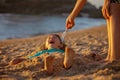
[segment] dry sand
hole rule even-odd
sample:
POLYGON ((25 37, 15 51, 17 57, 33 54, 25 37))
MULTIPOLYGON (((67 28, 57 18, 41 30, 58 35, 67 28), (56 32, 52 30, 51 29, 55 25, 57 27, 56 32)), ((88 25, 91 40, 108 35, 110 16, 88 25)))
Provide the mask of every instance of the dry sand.
MULTIPOLYGON (((48 75, 43 71, 42 70, 43 66, 42 59, 40 58, 34 58, 34 59, 22 62, 14 66, 13 65, 9 65, 9 63, 13 58, 20 57, 26 57, 36 50, 36 48, 42 45, 48 35, 42 35, 34 37, 22 39, 16 39, 0 41, 0 80, 75 80, 73 79, 78 80, 120 80, 120 61, 107 64, 94 61, 92 57, 89 54, 93 52, 94 52, 102 56, 102 59, 106 58, 108 46, 107 37, 107 32, 105 24, 98 27, 94 27, 89 29, 76 31, 72 32, 68 32, 68 33, 65 39, 67 45, 75 50, 76 54, 73 65, 70 69, 66 70, 60 65, 58 64, 55 65, 53 75, 48 75)), ((59 33, 60 35, 62 34, 60 33, 59 33)))

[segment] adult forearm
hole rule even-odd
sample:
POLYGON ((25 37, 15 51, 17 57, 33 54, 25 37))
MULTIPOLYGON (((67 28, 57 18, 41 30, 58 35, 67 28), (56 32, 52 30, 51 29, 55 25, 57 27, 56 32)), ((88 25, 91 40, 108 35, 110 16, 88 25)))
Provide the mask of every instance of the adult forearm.
POLYGON ((74 18, 76 17, 83 7, 87 0, 77 0, 76 4, 70 15, 74 18))
POLYGON ((104 5, 105 5, 109 2, 111 1, 109 0, 104 0, 104 5))

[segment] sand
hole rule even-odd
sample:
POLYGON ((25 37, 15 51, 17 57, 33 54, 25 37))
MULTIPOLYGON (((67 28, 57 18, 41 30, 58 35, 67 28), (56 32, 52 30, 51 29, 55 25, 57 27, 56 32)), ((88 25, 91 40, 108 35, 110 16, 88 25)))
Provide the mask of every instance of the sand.
MULTIPOLYGON (((10 61, 15 58, 20 57, 26 57, 29 55, 33 54, 37 48, 43 44, 45 40, 48 35, 42 35, 29 38, 19 39, 15 39, 0 41, 0 80, 75 80, 73 79, 78 80, 120 80, 120 63, 119 61, 111 63, 100 63, 99 61, 95 61, 94 59, 90 54, 94 52, 95 53, 99 54, 102 58, 103 59, 106 57, 108 48, 107 35, 106 25, 101 25, 89 29, 81 30, 76 31, 68 32, 66 37, 65 38, 67 46, 68 46, 74 49, 76 54, 75 59, 74 57, 74 62, 73 66, 69 69, 68 70, 64 69, 62 65, 58 64, 55 63, 54 68, 54 73, 51 75, 45 74, 47 73, 43 71, 43 66, 42 59, 40 58, 36 58, 22 62, 14 66, 9 64, 10 61)), ((60 34, 61 36, 61 33, 57 33, 60 34)), ((55 60, 58 61, 60 60, 55 60)))

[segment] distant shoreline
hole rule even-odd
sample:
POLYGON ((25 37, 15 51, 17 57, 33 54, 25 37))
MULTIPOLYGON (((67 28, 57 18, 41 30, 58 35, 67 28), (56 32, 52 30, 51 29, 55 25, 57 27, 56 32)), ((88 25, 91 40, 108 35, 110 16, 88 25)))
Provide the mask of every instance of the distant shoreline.
MULTIPOLYGON (((30 39, 30 40, 38 37, 45 36, 46 37, 48 35, 52 33, 46 33, 46 34, 37 34, 37 35, 32 35, 28 37, 23 37, 23 38, 11 38, 11 39, 0 40, 0 42, 4 42, 5 41, 5 42, 10 40, 10 41, 18 40, 19 41, 19 40, 23 40, 24 41, 24 40, 29 40, 30 39)), ((94 29, 100 29, 104 27, 107 25, 103 24, 99 26, 94 26, 86 29, 76 30, 75 31, 70 31, 70 32, 68 32, 69 34, 75 33, 75 32, 84 32, 84 31, 90 31, 91 32, 91 30, 94 32, 94 29), (93 29, 93 30, 92 29, 93 29)), ((62 34, 62 31, 59 31, 59 32, 53 32, 53 33, 56 33, 61 35, 62 34)))
MULTIPOLYGON (((65 1, 55 0, 50 1, 48 0, 23 0, 17 1, 19 0, 11 0, 13 1, 7 0, 2 0, 0 4, 0 13, 4 13, 2 14, 6 13, 25 14, 35 15, 48 14, 59 14, 70 13, 74 6, 76 1, 74 0, 63 0, 65 1)), ((88 17, 98 18, 102 18, 101 10, 101 6, 99 9, 95 7, 95 6, 88 2, 86 4, 79 15, 77 16, 82 16, 81 13, 87 14, 90 16, 88 17)))
MULTIPOLYGON (((10 14, 0 14, 0 19, 1 17, 0 24, 0 40, 8 39, 19 38, 24 38, 38 35, 51 33, 62 32, 65 30, 65 20, 67 16, 65 14, 63 15, 51 15, 53 16, 47 15, 26 15, 10 14)), ((77 17, 76 19, 76 23, 73 29, 69 30, 71 31, 80 29, 84 29, 94 26, 98 26, 102 24, 105 24, 105 20, 100 18, 93 18, 81 17, 77 17), (97 23, 94 23, 95 22, 97 23)))

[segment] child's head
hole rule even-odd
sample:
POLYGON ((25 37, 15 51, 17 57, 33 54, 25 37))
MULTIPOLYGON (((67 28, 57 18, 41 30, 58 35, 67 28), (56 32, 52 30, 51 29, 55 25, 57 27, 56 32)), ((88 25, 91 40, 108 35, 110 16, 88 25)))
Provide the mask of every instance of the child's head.
POLYGON ((63 46, 63 44, 59 35, 55 34, 52 34, 48 36, 46 40, 45 47, 46 49, 50 49, 52 48, 61 49, 63 46))

